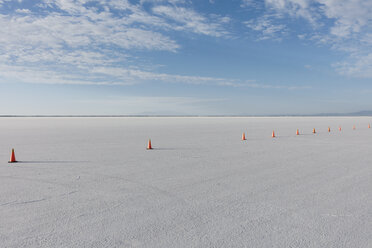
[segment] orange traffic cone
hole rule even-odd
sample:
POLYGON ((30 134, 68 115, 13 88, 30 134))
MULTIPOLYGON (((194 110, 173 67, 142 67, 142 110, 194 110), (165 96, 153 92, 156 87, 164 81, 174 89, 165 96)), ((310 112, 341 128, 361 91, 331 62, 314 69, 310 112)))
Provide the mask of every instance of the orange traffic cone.
POLYGON ((328 128, 328 132, 331 132, 331 130, 329 126, 328 128))
POLYGON ((273 130, 272 135, 272 137, 275 138, 276 136, 275 137, 275 132, 273 130))
POLYGON ((151 139, 149 139, 148 143, 147 150, 149 150, 153 149, 151 143, 151 139))
POLYGON ((340 125, 339 130, 340 132, 342 130, 340 125))
POLYGON ((10 158, 11 159, 7 162, 10 163, 14 163, 19 161, 16 161, 14 149, 13 147, 10 158))
POLYGON ((354 124, 353 129, 354 131, 356 128, 354 124))
POLYGON ((316 132, 314 127, 313 130, 314 135, 316 132))
POLYGON ((299 135, 299 129, 296 130, 296 135, 299 135))
POLYGON ((370 124, 368 124, 368 128, 370 128, 370 124))
POLYGON ((245 133, 243 131, 242 138, 243 141, 246 140, 245 133))

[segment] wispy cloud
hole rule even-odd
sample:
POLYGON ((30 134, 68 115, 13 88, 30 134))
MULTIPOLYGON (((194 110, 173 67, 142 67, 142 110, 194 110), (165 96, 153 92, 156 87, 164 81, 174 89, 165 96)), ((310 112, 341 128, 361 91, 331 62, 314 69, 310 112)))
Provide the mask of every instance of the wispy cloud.
POLYGON ((173 25, 175 30, 189 30, 194 33, 212 36, 219 37, 224 36, 229 34, 221 24, 228 22, 230 18, 224 17, 214 16, 214 18, 208 18, 198 13, 193 10, 182 7, 168 6, 162 5, 164 6, 157 6, 153 8, 153 12, 158 15, 162 16, 172 21, 177 25, 173 25))
MULTIPOLYGON (((46 70, 38 67, 10 66, 4 65, 0 65, 0 77, 9 78, 18 81, 28 83, 57 84, 100 85, 132 85, 147 82, 153 82, 174 83, 198 85, 211 85, 225 87, 240 87, 258 89, 267 89, 302 90, 306 90, 312 88, 308 86, 280 85, 271 85, 258 82, 254 80, 246 80, 222 78, 197 76, 178 75, 174 74, 158 73, 151 72, 140 70, 123 68, 119 67, 102 66, 98 65, 92 67, 84 66, 68 73, 61 71, 46 70)), ((72 54, 70 60, 76 60, 72 54)), ((75 55, 80 57, 85 55, 75 55)), ((85 56, 91 56, 90 54, 85 56)))
POLYGON ((244 88, 261 89, 282 90, 291 90, 289 91, 296 90, 307 90, 312 89, 312 87, 307 85, 303 86, 284 85, 276 84, 275 85, 262 83, 257 82, 254 80, 247 80, 243 81, 239 80, 232 80, 230 81, 223 81, 218 83, 218 85, 222 86, 226 86, 238 88, 244 88))
POLYGON ((262 1, 250 0, 242 0, 241 3, 241 5, 240 6, 244 8, 257 8, 261 7, 261 5, 262 1))
MULTIPOLYGON (((212 77, 197 75, 179 75, 145 70, 136 63, 136 58, 132 55, 131 50, 177 52, 181 45, 167 35, 167 31, 185 32, 216 37, 226 37, 230 34, 225 30, 224 25, 230 23, 230 18, 226 16, 214 15, 203 15, 190 8, 185 7, 183 1, 171 1, 171 4, 164 5, 166 1, 141 1, 141 4, 148 4, 150 12, 146 11, 141 5, 134 5, 127 1, 109 0, 104 2, 61 0, 53 1, 46 0, 37 2, 29 9, 19 9, 7 14, 0 15, 0 24, 3 28, 0 38, 0 79, 31 83, 57 84, 106 85, 130 85, 148 82, 158 82, 200 85, 215 85, 223 87, 243 87, 267 89, 291 89, 291 86, 272 86, 235 79, 212 77)), ((271 36, 280 30, 268 24, 255 29, 261 29, 267 36, 271 36)))
MULTIPOLYGON (((247 27, 258 32, 258 40, 267 39, 279 40, 286 37, 289 33, 294 33, 300 40, 312 40, 319 44, 328 46, 335 50, 344 52, 349 56, 343 61, 338 62, 333 65, 339 73, 350 76, 372 78, 372 62, 370 58, 372 51, 372 1, 368 0, 341 0, 337 1, 331 0, 265 0, 265 9, 260 17, 243 22, 247 27), (300 19, 306 22, 310 25, 302 29, 301 33, 296 33, 297 30, 290 29, 288 25, 292 22, 296 22, 300 19), (304 35, 304 29, 308 34, 304 35), (287 23, 283 25, 283 20, 287 23)), ((244 8, 255 6, 259 1, 247 0, 242 0, 241 6, 244 8)))
POLYGON ((198 35, 221 37, 227 33, 222 25, 228 21, 228 17, 214 16, 205 16, 185 6, 185 2, 180 0, 166 1, 141 1, 138 5, 125 0, 92 1, 88 0, 75 1, 71 0, 41 0, 33 2, 28 8, 18 8, 9 1, 0 1, 0 7, 14 9, 6 14, 0 14, 0 23, 2 33, 0 37, 0 74, 3 79, 14 78, 20 81, 38 83, 121 84, 132 84, 147 80, 153 80, 191 83, 220 80, 195 76, 195 77, 160 74, 139 69, 134 71, 132 67, 137 65, 136 58, 132 51, 156 51, 177 52, 180 48, 178 42, 172 38, 171 32, 189 32, 198 35), (150 10, 146 10, 141 4, 151 4, 150 10))
POLYGON ((333 65, 340 74, 348 76, 364 78, 372 78, 372 53, 370 53, 366 55, 360 55, 352 56, 346 61, 340 62, 333 64, 333 65))
POLYGON ((264 14, 266 15, 261 16, 256 19, 243 22, 247 27, 259 33, 258 36, 258 40, 265 40, 270 39, 277 40, 281 40, 287 35, 288 31, 287 27, 283 24, 279 24, 278 21, 272 21, 275 20, 275 15, 268 14, 264 14))

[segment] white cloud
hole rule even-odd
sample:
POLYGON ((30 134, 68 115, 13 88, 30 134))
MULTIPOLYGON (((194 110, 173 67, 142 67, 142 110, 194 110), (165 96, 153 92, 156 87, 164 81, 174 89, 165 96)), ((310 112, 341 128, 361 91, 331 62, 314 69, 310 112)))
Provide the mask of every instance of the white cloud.
POLYGON ((299 17, 307 19, 311 24, 315 25, 317 18, 317 14, 312 12, 313 9, 311 5, 311 0, 265 0, 265 3, 267 7, 283 13, 288 14, 292 17, 299 17))
POLYGON ((64 71, 56 71, 50 70, 36 66, 14 66, 0 65, 0 78, 6 78, 26 83, 59 84, 99 85, 131 85, 146 82, 153 82, 176 83, 199 85, 217 85, 223 87, 242 87, 260 89, 304 90, 310 87, 304 86, 299 87, 287 85, 273 85, 258 83, 253 80, 244 81, 236 79, 231 79, 211 77, 193 76, 159 73, 150 72, 137 69, 130 69, 118 67, 104 66, 96 63, 100 61, 100 54, 83 52, 81 53, 74 53, 64 57, 63 62, 70 64, 76 64, 76 68, 68 73, 64 71), (80 61, 83 60, 88 63, 86 64, 80 61))
POLYGON ((8 2, 13 0, 0 0, 0 8, 4 3, 8 2))
MULTIPOLYGON (((283 25, 283 21, 293 20, 295 23, 299 18, 309 23, 308 34, 304 36, 304 28, 300 34, 296 34, 299 39, 303 40, 307 39, 315 41, 319 44, 328 46, 339 51, 345 52, 349 56, 345 60, 334 64, 337 71, 344 75, 372 78, 372 62, 369 57, 372 52, 372 1, 368 0, 265 0, 266 9, 261 16, 255 19, 244 22, 247 27, 259 32, 259 39, 279 39, 285 37, 289 32, 296 33, 297 30, 289 30, 288 26, 283 25)), ((242 7, 253 6, 258 1, 242 0, 242 7)))
MULTIPOLYGON (((140 5, 133 5, 126 1, 110 0, 96 8, 89 8, 84 5, 86 0, 75 1, 69 0, 64 1, 60 0, 54 1, 44 0, 41 6, 43 14, 13 13, 6 15, 0 15, 0 24, 3 28, 0 38, 0 80, 5 81, 16 81, 28 83, 99 85, 131 85, 146 82, 155 82, 214 85, 233 87, 243 87, 267 89, 293 89, 289 86, 272 86, 233 79, 199 76, 167 74, 144 70, 143 66, 139 67, 135 57, 131 55, 131 50, 159 50, 171 52, 176 52, 180 47, 177 42, 166 36, 167 30, 178 30, 216 37, 220 37, 226 35, 223 25, 231 21, 230 17, 215 15, 202 15, 191 9, 169 5, 152 6, 152 10, 157 16, 152 15, 144 10, 140 5), (111 7, 120 13, 116 16, 111 12, 111 7), (44 13, 45 7, 52 8, 51 12, 44 13), (132 60, 136 62, 133 67, 132 60)), ((267 25, 261 29, 267 35, 277 32, 274 27, 267 25)))
MULTIPOLYGON (((104 1, 82 0, 41 0, 35 2, 31 9, 18 9, 7 14, 0 14, 0 26, 2 27, 0 39, 0 74, 3 80, 12 79, 19 81, 35 83, 97 84, 133 84, 148 80, 188 83, 202 83, 216 81, 220 79, 162 74, 133 69, 133 64, 137 66, 136 58, 131 51, 159 51, 176 52, 181 46, 169 36, 169 31, 176 31, 189 32, 216 37, 221 37, 226 33, 222 25, 229 22, 229 17, 213 16, 204 16, 189 8, 175 6, 179 4, 186 4, 183 0, 163 1, 140 1, 140 4, 133 4, 126 0, 108 0, 104 1), (157 15, 146 11, 141 4, 151 4, 157 15), (170 2, 171 6, 165 7, 166 3, 170 2), (171 11, 177 11, 177 15, 172 14, 171 11), (169 24, 169 18, 174 21, 169 24)), ((0 7, 9 4, 7 0, 0 0, 0 7)))
POLYGON ((364 78, 372 78, 372 53, 368 53, 370 54, 364 55, 352 56, 349 60, 342 62, 336 63, 333 65, 340 74, 348 76, 364 78))
POLYGON ((230 22, 228 17, 222 18, 217 17, 215 20, 210 20, 204 16, 198 13, 193 10, 182 7, 168 6, 163 5, 161 6, 157 6, 153 8, 153 12, 158 15, 165 17, 173 21, 177 24, 174 28, 176 30, 189 30, 195 33, 200 34, 219 37, 229 34, 228 33, 221 24, 222 23, 230 22))
POLYGON ((262 8, 264 3, 262 2, 264 1, 258 0, 260 1, 254 0, 242 0, 240 6, 240 7, 244 8, 255 9, 260 9, 262 8))
POLYGON ((19 13, 28 14, 32 12, 28 9, 18 9, 17 8, 16 13, 19 13))
POLYGON ((317 0, 321 5, 322 3, 322 8, 326 17, 335 20, 335 24, 331 29, 331 34, 336 36, 345 37, 353 33, 357 33, 361 32, 363 28, 367 27, 371 28, 372 14, 372 2, 368 0, 341 0, 337 1, 333 0, 317 0))
POLYGON ((152 4, 156 3, 160 3, 164 4, 162 3, 178 4, 183 4, 187 1, 185 0, 140 0, 140 2, 141 4, 146 3, 152 3, 152 4))
POLYGON ((276 23, 272 20, 273 16, 273 15, 266 14, 254 20, 245 21, 244 24, 251 29, 255 31, 259 32, 259 36, 258 40, 262 40, 271 39, 281 40, 287 33, 287 27, 283 24, 273 24, 276 23))

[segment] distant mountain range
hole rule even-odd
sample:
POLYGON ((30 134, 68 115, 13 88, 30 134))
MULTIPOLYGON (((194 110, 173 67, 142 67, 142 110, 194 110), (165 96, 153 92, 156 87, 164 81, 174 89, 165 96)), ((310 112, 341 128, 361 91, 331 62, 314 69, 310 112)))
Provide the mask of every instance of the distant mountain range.
POLYGON ((360 112, 344 113, 326 113, 314 115, 315 116, 372 116, 372 111, 358 111, 360 112))

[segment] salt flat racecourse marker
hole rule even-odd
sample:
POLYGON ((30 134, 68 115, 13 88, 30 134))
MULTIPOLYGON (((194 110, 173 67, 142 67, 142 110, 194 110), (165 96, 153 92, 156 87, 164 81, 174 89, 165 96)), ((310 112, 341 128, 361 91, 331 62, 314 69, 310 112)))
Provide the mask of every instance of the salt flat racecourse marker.
POLYGON ((368 124, 368 128, 370 128, 370 124, 368 124))
POLYGON ((316 132, 314 127, 313 130, 314 135, 316 132))
POLYGON ((353 130, 357 129, 356 128, 354 124, 353 126, 353 130))
POLYGON ((273 130, 272 134, 272 138, 273 138, 277 137, 275 136, 275 132, 273 130))
POLYGON ((19 161, 16 161, 14 149, 13 147, 10 158, 11 159, 7 162, 10 163, 15 163, 19 161))
POLYGON ((342 130, 340 125, 339 130, 340 132, 342 130))
POLYGON ((151 143, 151 139, 149 139, 148 143, 147 150, 149 150, 153 149, 151 143))
POLYGON ((243 131, 242 138, 243 141, 246 140, 245 133, 243 131))
POLYGON ((299 129, 296 130, 296 135, 299 135, 299 129))
POLYGON ((329 126, 328 128, 328 132, 331 132, 331 130, 329 126))

